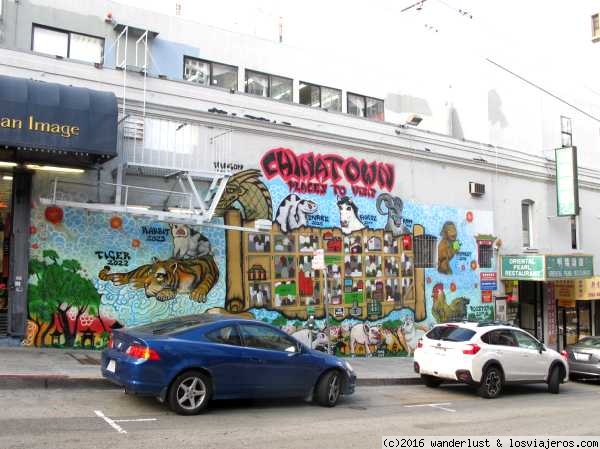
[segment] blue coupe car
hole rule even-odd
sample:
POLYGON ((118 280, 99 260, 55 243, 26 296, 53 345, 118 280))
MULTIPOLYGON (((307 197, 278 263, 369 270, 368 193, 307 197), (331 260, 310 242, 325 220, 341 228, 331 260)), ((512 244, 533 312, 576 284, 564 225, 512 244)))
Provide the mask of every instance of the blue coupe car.
POLYGON ((322 406, 331 407, 336 404, 341 394, 353 394, 357 378, 349 363, 338 358, 309 348, 277 328, 258 321, 234 318, 215 314, 202 314, 181 317, 114 331, 108 348, 102 352, 102 376, 121 386, 129 393, 154 396, 168 403, 172 410, 183 415, 197 414, 205 409, 210 399, 300 397, 312 398, 322 406))

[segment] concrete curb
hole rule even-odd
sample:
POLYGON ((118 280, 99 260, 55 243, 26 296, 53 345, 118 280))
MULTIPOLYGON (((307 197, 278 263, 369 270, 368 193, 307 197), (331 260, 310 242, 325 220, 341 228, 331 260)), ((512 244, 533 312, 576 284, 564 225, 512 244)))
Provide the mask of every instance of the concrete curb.
MULTIPOLYGON (((64 388, 97 389, 119 389, 120 387, 101 377, 74 377, 66 375, 56 374, 0 374, 0 390, 33 389, 59 389, 64 388)), ((357 379, 357 386, 361 387, 378 386, 407 385, 416 385, 422 383, 421 379, 416 377, 408 378, 369 378, 357 379)))
POLYGON ((65 388, 112 389, 119 387, 103 378, 85 377, 73 377, 65 375, 55 374, 0 374, 0 390, 31 389, 58 389, 65 388))

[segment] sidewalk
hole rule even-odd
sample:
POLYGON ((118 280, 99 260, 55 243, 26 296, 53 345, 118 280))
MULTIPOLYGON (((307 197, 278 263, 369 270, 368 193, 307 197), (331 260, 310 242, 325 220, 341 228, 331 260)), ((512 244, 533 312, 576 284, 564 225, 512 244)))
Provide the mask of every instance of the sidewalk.
MULTIPOLYGON (((97 388, 117 388, 102 377, 100 371, 100 351, 45 348, 0 347, 0 389, 37 388, 62 388, 66 387, 97 388)), ((347 359, 356 371, 358 379, 358 385, 363 386, 410 384, 420 383, 420 378, 414 373, 412 358, 399 358, 357 357, 347 359)))

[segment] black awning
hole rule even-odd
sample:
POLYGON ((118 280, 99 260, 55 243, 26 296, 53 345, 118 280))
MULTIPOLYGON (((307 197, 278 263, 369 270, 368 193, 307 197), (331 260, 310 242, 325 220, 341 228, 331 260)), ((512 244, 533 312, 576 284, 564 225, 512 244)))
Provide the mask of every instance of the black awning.
POLYGON ((117 156, 117 128, 118 114, 116 96, 111 92, 105 92, 76 87, 0 75, 0 158, 18 161, 40 161, 65 164, 73 163, 78 164, 108 159, 117 156))

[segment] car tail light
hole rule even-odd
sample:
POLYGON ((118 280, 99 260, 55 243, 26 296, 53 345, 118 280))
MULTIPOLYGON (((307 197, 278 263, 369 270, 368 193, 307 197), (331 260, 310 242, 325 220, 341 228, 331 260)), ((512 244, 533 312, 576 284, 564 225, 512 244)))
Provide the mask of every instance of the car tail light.
POLYGON ((568 352, 566 350, 562 350, 560 353, 562 357, 566 360, 568 360, 568 352))
POLYGON ((423 344, 422 339, 419 339, 417 343, 417 347, 416 345, 417 348, 422 348, 423 346, 423 344))
POLYGON ((126 354, 134 358, 148 360, 160 360, 159 354, 153 349, 146 346, 140 344, 134 343, 127 348, 126 354))
POLYGON ((481 349, 479 345, 475 344, 467 344, 463 349, 463 354, 470 355, 474 355, 478 353, 480 349, 481 349))
POLYGON ((109 337, 107 345, 108 348, 111 349, 113 348, 113 344, 112 333, 109 337))

